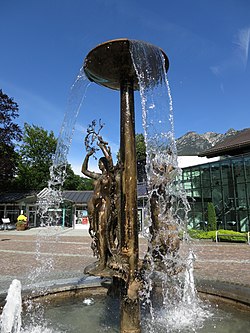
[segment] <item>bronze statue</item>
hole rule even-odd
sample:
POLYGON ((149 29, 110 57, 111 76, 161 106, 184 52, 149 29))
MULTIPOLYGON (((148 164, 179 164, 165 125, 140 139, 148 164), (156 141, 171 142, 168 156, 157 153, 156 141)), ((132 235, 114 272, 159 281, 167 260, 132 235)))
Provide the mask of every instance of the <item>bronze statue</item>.
POLYGON ((89 229, 89 233, 93 240, 91 246, 95 255, 100 259, 88 273, 97 274, 105 273, 108 269, 107 264, 109 259, 116 252, 119 245, 117 234, 117 204, 117 166, 114 166, 110 148, 108 145, 99 134, 100 130, 97 133, 94 128, 96 124, 93 122, 91 126, 89 126, 87 137, 85 139, 87 154, 82 165, 82 173, 88 177, 94 179, 94 192, 92 197, 88 203, 88 214, 90 226, 89 229), (104 156, 99 159, 98 165, 101 173, 93 172, 88 170, 88 166, 89 158, 94 155, 98 148, 92 146, 94 141, 97 141, 97 145, 101 150, 104 156), (94 136, 91 143, 89 139, 90 135, 94 136))
POLYGON ((90 227, 89 232, 93 239, 92 246, 95 255, 99 256, 98 270, 102 270, 106 267, 107 259, 110 254, 109 250, 107 233, 108 233, 107 227, 111 217, 111 190, 113 181, 111 173, 113 167, 113 163, 109 147, 107 147, 107 143, 99 136, 97 145, 101 148, 104 156, 99 159, 98 165, 101 173, 92 172, 88 170, 88 166, 89 158, 96 152, 92 148, 87 154, 82 165, 82 173, 86 176, 94 179, 94 192, 92 197, 88 204, 88 211, 90 227))

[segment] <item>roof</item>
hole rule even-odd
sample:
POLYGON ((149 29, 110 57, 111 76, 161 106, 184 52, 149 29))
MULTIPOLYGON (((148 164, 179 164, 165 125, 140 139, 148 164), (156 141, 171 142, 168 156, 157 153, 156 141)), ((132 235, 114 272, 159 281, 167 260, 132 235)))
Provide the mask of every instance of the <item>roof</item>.
POLYGON ((93 194, 93 191, 63 191, 62 196, 63 194, 63 198, 72 202, 77 203, 86 203, 89 201, 93 194))
POLYGON ((19 193, 13 192, 6 192, 4 193, 0 193, 0 203, 13 203, 18 202, 22 200, 24 200, 31 197, 31 196, 35 196, 35 193, 33 192, 23 192, 19 193))
MULTIPOLYGON (((37 197, 40 198, 45 197, 48 193, 48 188, 45 188, 37 194, 34 192, 25 192, 21 193, 13 192, 0 193, 0 203, 17 203, 23 200, 24 201, 33 197, 35 202, 37 197)), ((93 191, 63 191, 62 194, 63 198, 74 203, 87 203, 92 196, 93 195, 93 191)))
MULTIPOLYGON (((36 197, 41 198, 45 197, 48 193, 48 188, 44 188, 44 189, 37 194, 37 196, 34 192, 32 193, 0 193, 0 203, 13 203, 18 202, 22 200, 26 200, 32 196, 36 198, 36 197)), ((88 202, 93 195, 93 191, 63 191, 62 194, 63 198, 66 200, 76 204, 88 203, 88 202)), ((147 196, 147 192, 146 183, 141 183, 137 185, 137 193, 138 197, 142 197, 147 196)))
POLYGON ((202 157, 206 156, 207 157, 211 157, 227 155, 238 155, 245 154, 250 152, 250 128, 248 128, 241 131, 237 134, 233 136, 231 136, 220 142, 213 147, 199 154, 198 156, 202 157))

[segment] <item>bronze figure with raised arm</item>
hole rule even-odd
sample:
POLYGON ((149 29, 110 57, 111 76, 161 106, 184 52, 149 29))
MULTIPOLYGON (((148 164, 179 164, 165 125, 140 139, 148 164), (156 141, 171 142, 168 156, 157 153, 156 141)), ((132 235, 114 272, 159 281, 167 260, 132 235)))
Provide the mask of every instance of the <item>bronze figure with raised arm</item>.
POLYGON ((114 188, 114 167, 110 148, 100 135, 95 138, 98 140, 97 144, 101 150, 104 156, 99 159, 98 165, 101 172, 100 173, 89 171, 88 168, 89 158, 94 155, 97 149, 88 147, 88 151, 82 165, 82 173, 86 176, 94 179, 94 192, 92 197, 88 204, 88 213, 90 226, 89 228, 89 232, 93 240, 92 243, 92 248, 95 254, 99 259, 99 260, 89 273, 97 274, 102 272, 106 267, 108 259, 111 255, 111 249, 114 236, 110 236, 110 226, 113 222, 114 210, 113 204, 114 188))

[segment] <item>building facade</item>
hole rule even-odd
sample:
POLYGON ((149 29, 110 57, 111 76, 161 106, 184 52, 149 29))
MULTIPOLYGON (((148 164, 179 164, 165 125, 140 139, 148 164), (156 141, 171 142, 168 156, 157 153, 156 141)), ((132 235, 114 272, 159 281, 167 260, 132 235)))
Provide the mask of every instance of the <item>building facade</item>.
POLYGON ((250 155, 243 155, 239 156, 234 156, 222 159, 218 161, 195 166, 187 167, 183 169, 182 180, 190 203, 191 209, 189 213, 189 226, 196 229, 205 229, 207 222, 207 207, 209 202, 213 203, 215 208, 217 219, 217 228, 245 232, 250 230, 250 155))
MULTIPOLYGON (((15 225, 17 218, 21 211, 23 211, 27 217, 29 227, 38 227, 44 223, 40 216, 39 211, 39 201, 44 195, 45 197, 48 190, 46 188, 38 193, 0 193, 0 230, 2 218, 9 218, 11 225, 15 225)), ((50 208, 49 207, 48 212, 53 218, 57 225, 60 225, 68 227, 81 228, 88 228, 87 205, 94 191, 63 191, 62 193, 63 201, 58 209, 50 208)))

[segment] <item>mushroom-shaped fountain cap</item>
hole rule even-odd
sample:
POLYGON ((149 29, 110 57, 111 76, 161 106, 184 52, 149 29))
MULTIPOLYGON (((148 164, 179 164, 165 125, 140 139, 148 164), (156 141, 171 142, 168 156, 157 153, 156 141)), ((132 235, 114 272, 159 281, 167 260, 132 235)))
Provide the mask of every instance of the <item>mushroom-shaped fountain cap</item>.
MULTIPOLYGON (((138 80, 134 66, 132 60, 130 50, 130 43, 143 43, 146 45, 150 44, 140 41, 131 41, 128 39, 123 38, 123 39, 110 40, 97 46, 89 52, 85 59, 84 64, 84 70, 86 75, 90 81, 94 81, 96 83, 115 90, 120 90, 121 83, 128 81, 133 82, 133 86, 134 90, 139 90, 138 80)), ((169 62, 167 57, 165 53, 160 49, 164 58, 166 71, 167 71, 169 66, 169 62)), ((157 77, 157 73, 153 73, 154 76, 157 77)))

